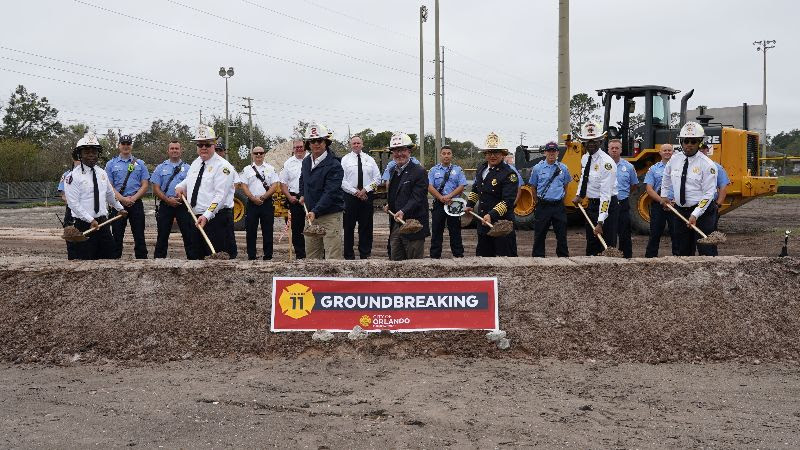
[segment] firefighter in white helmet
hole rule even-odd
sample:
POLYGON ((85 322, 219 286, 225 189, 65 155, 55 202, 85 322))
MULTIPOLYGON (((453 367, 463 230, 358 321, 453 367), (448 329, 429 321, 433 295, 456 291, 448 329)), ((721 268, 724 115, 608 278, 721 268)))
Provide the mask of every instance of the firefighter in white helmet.
POLYGON ((305 236, 306 257, 310 259, 343 259, 342 235, 344 202, 342 189, 343 171, 340 161, 330 148, 331 143, 330 134, 326 127, 313 123, 308 126, 304 139, 306 148, 310 151, 310 156, 302 160, 299 188, 300 202, 308 208, 307 220, 326 229, 325 236, 305 236))
POLYGON ((587 222, 585 227, 586 237, 586 256, 599 255, 604 249, 597 236, 601 234, 609 247, 616 247, 616 230, 618 206, 617 193, 617 167, 615 162, 606 152, 601 149, 601 145, 606 133, 600 131, 600 127, 595 122, 587 122, 582 125, 578 139, 582 142, 587 152, 581 158, 581 174, 578 185, 578 191, 573 200, 573 204, 577 205, 588 197, 589 201, 586 211, 592 222, 596 224, 593 229, 587 222))
POLYGON ((396 133, 391 137, 389 146, 395 166, 391 173, 387 193, 388 204, 383 209, 394 214, 390 223, 389 243, 390 247, 390 259, 394 261, 423 258, 425 239, 429 234, 428 203, 427 199, 428 189, 428 178, 426 170, 420 165, 411 161, 411 155, 414 145, 410 137, 404 133, 396 133), (401 225, 399 220, 407 221, 411 219, 417 219, 423 227, 415 233, 403 234, 396 231, 401 225))
POLYGON ((201 259, 211 254, 210 250, 198 229, 203 228, 216 251, 228 251, 227 229, 232 219, 229 208, 224 205, 224 201, 234 188, 234 173, 227 161, 215 153, 216 134, 212 128, 201 123, 197 130, 196 137, 191 141, 196 142, 198 157, 191 165, 185 179, 178 184, 175 189, 176 197, 185 196, 197 218, 196 222, 191 235, 191 243, 192 253, 189 259, 201 259))
MULTIPOLYGON (((79 231, 83 232, 91 228, 98 228, 99 224, 107 220, 108 216, 108 204, 112 205, 117 212, 123 217, 127 216, 127 212, 119 201, 115 197, 115 192, 105 171, 95 167, 102 147, 94 134, 88 132, 83 138, 79 140, 73 152, 73 158, 81 162, 66 176, 64 190, 68 206, 72 213, 74 225, 79 231)), ((74 243, 73 252, 74 259, 82 260, 111 259, 116 258, 116 244, 112 236, 109 226, 105 226, 88 235, 86 241, 74 243)))
MULTIPOLYGON (((717 188, 717 169, 715 163, 699 150, 706 134, 702 126, 695 122, 687 122, 681 129, 678 135, 683 152, 675 153, 665 165, 661 189, 662 204, 672 204, 684 218, 707 234, 714 232, 715 222, 714 198, 717 188)), ((701 255, 712 256, 704 246, 697 246, 698 234, 688 226, 677 225, 674 236, 677 241, 678 256, 693 256, 696 250, 701 255)))

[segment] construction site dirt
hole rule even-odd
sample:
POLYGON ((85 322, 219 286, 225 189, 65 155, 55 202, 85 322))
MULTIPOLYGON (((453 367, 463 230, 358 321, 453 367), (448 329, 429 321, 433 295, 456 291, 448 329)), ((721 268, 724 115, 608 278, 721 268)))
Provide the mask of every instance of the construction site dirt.
MULTIPOLYGON (((557 446, 562 447, 799 447, 800 437, 800 257, 777 258, 785 228, 797 233, 800 199, 759 199, 722 218, 719 228, 729 236, 719 258, 620 259, 577 256, 570 258, 475 258, 389 262, 385 258, 386 216, 376 215, 376 238, 372 261, 286 261, 286 236, 277 247, 275 261, 133 261, 127 245, 125 261, 67 262, 53 207, 0 211, 0 438, 2 447, 162 446, 167 447, 219 446, 316 448, 557 446), (269 332, 271 277, 296 275, 346 277, 498 277, 500 325, 512 343, 506 351, 487 341, 482 330, 370 334, 365 340, 349 341, 345 332, 326 342, 311 340, 311 333, 273 333, 269 332)), ((582 254, 583 229, 569 229, 571 253, 582 254)), ((531 252, 531 231, 517 237, 521 256, 531 252)), ((634 237, 634 256, 643 254, 644 237, 634 237)), ((173 234, 170 255, 180 256, 180 238, 173 234)), ((465 230, 466 248, 474 248, 474 230, 465 230)), ((283 231, 276 225, 276 242, 283 231)))

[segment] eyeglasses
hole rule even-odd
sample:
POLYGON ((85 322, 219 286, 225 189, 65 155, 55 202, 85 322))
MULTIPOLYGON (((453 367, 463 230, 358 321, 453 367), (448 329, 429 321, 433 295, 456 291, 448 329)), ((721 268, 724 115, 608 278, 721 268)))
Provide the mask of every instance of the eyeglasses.
POLYGON ((294 146, 294 150, 299 150, 304 149, 304 146, 300 145, 301 146, 294 146))
POLYGON ((260 156, 265 154, 265 152, 253 152, 252 154, 255 156, 260 156))
POLYGON ((686 138, 682 140, 683 143, 688 144, 698 144, 703 141, 701 140, 703 139, 695 138, 686 138))
POLYGON ((317 138, 313 139, 309 139, 308 142, 312 144, 321 143, 325 141, 325 139, 320 138, 317 138))
POLYGON ((214 144, 210 143, 198 143, 196 144, 198 148, 209 148, 214 146, 214 144))

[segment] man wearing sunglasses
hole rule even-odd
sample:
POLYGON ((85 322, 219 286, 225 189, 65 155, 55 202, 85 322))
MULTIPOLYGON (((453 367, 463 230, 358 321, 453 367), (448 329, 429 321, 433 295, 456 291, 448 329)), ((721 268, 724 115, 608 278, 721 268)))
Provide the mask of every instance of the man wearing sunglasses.
POLYGON ((304 237, 302 233, 305 225, 305 213, 302 205, 299 201, 299 184, 302 162, 307 155, 304 144, 302 140, 292 140, 292 155, 285 162, 279 176, 282 191, 287 200, 291 219, 291 238, 296 257, 296 259, 303 259, 306 257, 304 237))
POLYGON ((230 209, 223 206, 224 201, 234 188, 234 172, 227 161, 215 153, 214 149, 216 138, 215 131, 210 127, 202 124, 198 127, 197 136, 191 141, 196 142, 198 157, 191 165, 185 179, 176 186, 175 191, 177 197, 185 196, 193 211, 198 216, 191 234, 192 259, 201 259, 211 254, 210 250, 198 229, 203 228, 216 251, 226 251, 226 231, 232 219, 230 209))
MULTIPOLYGON (((673 204, 678 212, 691 223, 707 234, 713 232, 715 222, 712 204, 717 187, 717 169, 714 162, 698 150, 705 137, 703 127, 695 122, 687 122, 681 129, 679 135, 683 152, 674 154, 665 166, 661 189, 662 205, 673 204)), ((678 256, 693 256, 698 248, 697 241, 700 236, 689 226, 677 225, 674 237, 677 241, 678 256)), ((699 251, 701 255, 708 253, 700 246, 699 251)))
POLYGON ((307 129, 305 139, 306 150, 310 150, 311 155, 303 160, 299 185, 300 203, 305 204, 308 210, 307 220, 326 229, 325 236, 306 236, 305 241, 307 257, 311 259, 342 259, 343 254, 342 237, 344 201, 341 186, 344 174, 340 161, 330 149, 331 142, 327 128, 317 124, 310 124, 307 129))
POLYGON ((252 164, 245 167, 242 173, 242 189, 248 200, 246 212, 246 237, 248 260, 256 260, 258 227, 261 226, 263 259, 268 260, 272 259, 273 255, 274 206, 272 196, 277 190, 279 186, 278 176, 273 167, 265 161, 265 150, 261 147, 256 147, 251 150, 252 158, 252 164))

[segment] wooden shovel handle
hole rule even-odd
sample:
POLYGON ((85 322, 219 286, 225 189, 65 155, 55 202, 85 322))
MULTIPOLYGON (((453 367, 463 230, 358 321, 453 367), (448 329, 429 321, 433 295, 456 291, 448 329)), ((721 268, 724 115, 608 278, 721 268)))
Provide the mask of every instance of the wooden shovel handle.
POLYGON ((310 226, 312 224, 311 220, 307 218, 309 212, 305 203, 304 201, 302 204, 303 205, 306 216, 306 220, 310 226))
POLYGON ((702 238, 707 238, 708 236, 695 225, 690 223, 687 219, 683 216, 669 203, 667 203, 667 207, 676 215, 682 219, 685 223, 691 227, 691 228, 702 236, 702 238))
MULTIPOLYGON (((583 215, 588 223, 591 227, 593 230, 595 227, 595 223, 594 225, 583 207, 580 203, 578 203, 578 207, 583 214, 583 215)), ((601 243, 606 251, 608 248, 608 246, 605 241, 602 235, 600 234, 595 235, 598 237, 601 243)))
POLYGON ((99 229, 104 226, 109 224, 115 221, 123 218, 124 216, 117 214, 116 216, 101 223, 95 228, 91 228, 81 233, 85 236, 99 229))
POLYGON ((181 193, 181 197, 185 206, 195 221, 195 225, 198 229, 206 242, 212 254, 216 254, 216 252, 213 245, 202 227, 196 225, 197 217, 191 207, 185 196, 181 193))
POLYGON ((477 214, 473 211, 469 211, 469 213, 480 220, 483 224, 488 226, 490 228, 494 228, 494 225, 490 223, 486 222, 484 218, 477 214))
MULTIPOLYGON (((396 218, 394 219, 398 221, 403 225, 405 225, 406 222, 402 219, 398 219, 396 218)), ((395 213, 394 213, 390 210, 387 209, 387 214, 388 214, 394 217, 395 213)))

